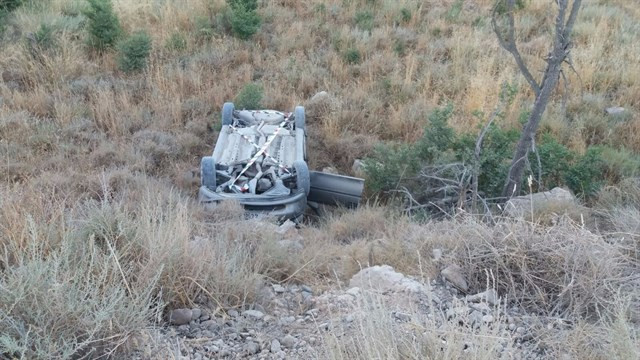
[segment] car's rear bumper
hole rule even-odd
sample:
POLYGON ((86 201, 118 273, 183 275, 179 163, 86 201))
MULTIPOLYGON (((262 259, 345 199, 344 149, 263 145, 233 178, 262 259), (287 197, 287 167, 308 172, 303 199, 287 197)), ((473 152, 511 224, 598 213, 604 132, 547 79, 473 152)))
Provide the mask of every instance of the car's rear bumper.
POLYGON ((236 201, 242 205, 248 213, 253 215, 262 214, 283 219, 294 219, 303 214, 306 209, 307 203, 307 197, 303 191, 299 191, 291 195, 283 197, 264 197, 241 194, 217 193, 212 191, 206 187, 201 186, 199 192, 199 201, 206 206, 215 206, 218 202, 226 200, 232 200, 236 201))

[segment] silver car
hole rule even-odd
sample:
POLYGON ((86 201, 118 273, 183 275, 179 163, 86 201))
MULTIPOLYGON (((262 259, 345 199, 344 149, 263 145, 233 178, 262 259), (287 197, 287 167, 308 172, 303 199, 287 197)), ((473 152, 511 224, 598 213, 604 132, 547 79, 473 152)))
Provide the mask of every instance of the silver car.
POLYGON ((340 204, 348 206, 357 206, 360 200, 364 184, 362 179, 310 171, 307 164, 306 147, 305 114, 304 107, 298 105, 292 113, 270 110, 236 110, 233 103, 225 103, 222 109, 222 127, 212 155, 203 157, 201 163, 201 186, 199 192, 199 201, 211 207, 222 200, 234 200, 242 204, 247 212, 265 214, 283 219, 299 219, 309 205, 319 203, 340 204))

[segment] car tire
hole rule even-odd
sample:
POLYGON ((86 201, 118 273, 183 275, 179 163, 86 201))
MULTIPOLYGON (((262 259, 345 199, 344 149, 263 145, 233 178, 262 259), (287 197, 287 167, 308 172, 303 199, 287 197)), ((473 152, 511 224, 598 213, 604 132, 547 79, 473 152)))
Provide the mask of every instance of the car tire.
POLYGON ((233 112, 235 111, 235 107, 233 103, 231 102, 227 102, 223 104, 222 113, 222 125, 231 125, 233 122, 233 112))
POLYGON ((303 106, 297 106, 294 111, 295 125, 296 129, 300 129, 305 130, 306 123, 305 114, 305 110, 303 106))
POLYGON ((296 173, 297 181, 297 189, 303 189, 304 193, 308 196, 310 192, 310 173, 306 162, 302 161, 294 161, 293 166, 296 173))
POLYGON ((212 156, 202 157, 200 170, 201 172, 201 185, 211 190, 215 191, 217 186, 216 179, 216 175, 215 160, 212 156))

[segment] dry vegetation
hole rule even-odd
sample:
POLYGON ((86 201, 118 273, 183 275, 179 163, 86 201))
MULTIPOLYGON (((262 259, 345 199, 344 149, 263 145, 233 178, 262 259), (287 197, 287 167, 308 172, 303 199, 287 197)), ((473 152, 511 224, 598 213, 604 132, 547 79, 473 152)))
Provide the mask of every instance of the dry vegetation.
MULTIPOLYGON (((0 53, 0 358, 65 358, 117 353, 131 348, 130 340, 162 320, 166 307, 189 305, 205 297, 225 309, 251 303, 262 281, 298 281, 330 287, 368 264, 388 264, 406 273, 433 279, 440 266, 428 260, 433 248, 443 249, 448 261, 459 264, 475 290, 484 290, 490 277, 500 294, 539 315, 568 318, 572 327, 540 334, 552 359, 566 353, 572 358, 639 358, 640 188, 633 179, 605 190, 597 200, 598 229, 562 217, 540 223, 502 219, 491 227, 465 214, 439 223, 417 223, 387 207, 373 206, 336 215, 302 230, 305 248, 294 256, 277 246, 275 239, 253 226, 243 226, 242 213, 233 203, 207 214, 194 203, 199 158, 209 151, 217 135, 219 105, 235 97, 246 83, 262 84, 264 108, 289 109, 325 89, 334 101, 309 116, 311 167, 334 166, 348 173, 353 159, 366 156, 379 140, 418 140, 431 109, 450 102, 456 107, 450 123, 460 132, 476 132, 480 123, 474 112, 492 112, 504 81, 519 89, 501 125, 514 127, 533 98, 510 58, 500 49, 489 25, 491 1, 344 0, 264 1, 259 10, 264 22, 260 31, 248 42, 231 37, 220 19, 226 5, 223 0, 112 1, 126 33, 145 29, 154 43, 147 69, 137 75, 120 72, 114 52, 99 54, 87 47, 82 0, 31 0, 7 17, 0 53), (43 23, 54 29, 50 46, 34 47, 30 40, 43 23), (175 39, 184 39, 184 46, 175 46, 175 39)), ((594 1, 585 4, 575 29, 574 65, 578 73, 567 73, 570 83, 566 105, 562 100, 563 87, 547 110, 542 127, 577 152, 592 144, 610 144, 634 152, 640 152, 640 73, 636 67, 640 54, 640 10, 632 0, 594 1), (623 106, 629 111, 623 119, 604 116, 606 106, 623 106)), ((428 346, 438 339, 435 334, 424 342, 378 331, 381 322, 359 323, 360 334, 350 344, 327 338, 326 345, 334 358, 459 358, 453 347, 443 355, 428 346)), ((541 69, 552 15, 548 1, 529 0, 518 24, 523 56, 541 69)), ((492 348, 491 329, 487 329, 482 348, 492 348)), ((448 336, 472 336, 452 328, 448 336)), ((375 317, 377 306, 361 305, 375 317)))

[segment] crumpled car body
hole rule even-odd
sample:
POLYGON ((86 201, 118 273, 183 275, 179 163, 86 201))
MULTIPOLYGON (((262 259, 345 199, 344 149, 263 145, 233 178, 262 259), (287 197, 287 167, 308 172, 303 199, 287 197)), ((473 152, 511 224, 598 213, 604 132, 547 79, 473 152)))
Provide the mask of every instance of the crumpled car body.
POLYGON ((309 171, 306 159, 306 129, 304 108, 298 105, 292 113, 269 110, 236 110, 233 103, 225 103, 222 110, 222 127, 212 155, 203 157, 201 163, 201 186, 199 192, 199 201, 207 206, 215 206, 219 201, 234 200, 240 203, 249 214, 264 214, 282 219, 298 219, 305 211, 309 201, 313 203, 340 203, 347 206, 358 206, 363 188, 363 180, 344 176, 326 174, 309 171))

